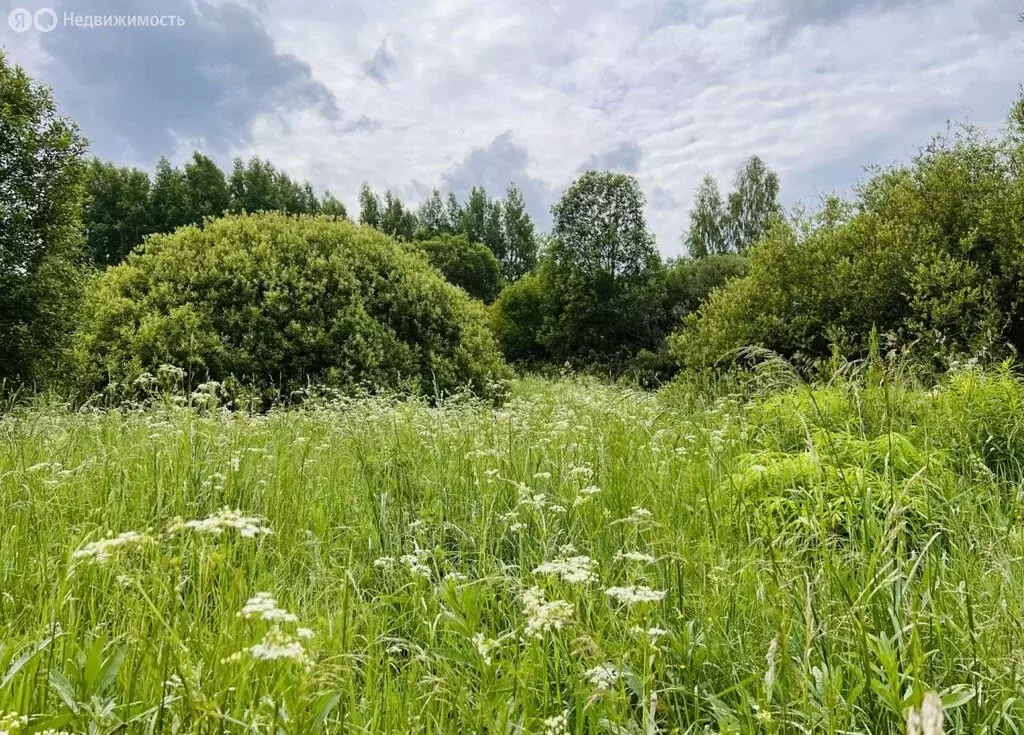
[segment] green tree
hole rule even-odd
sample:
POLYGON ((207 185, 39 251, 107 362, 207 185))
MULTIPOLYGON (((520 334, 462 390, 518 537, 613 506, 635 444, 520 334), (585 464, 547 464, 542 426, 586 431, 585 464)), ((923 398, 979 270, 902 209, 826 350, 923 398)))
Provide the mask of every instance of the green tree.
POLYGON ((401 240, 408 241, 413 239, 417 225, 415 213, 405 207, 401 200, 390 189, 385 192, 380 219, 379 228, 384 233, 401 240))
POLYGON ((656 346, 660 339, 657 329, 661 285, 659 278, 661 263, 644 217, 644 197, 635 178, 621 173, 588 171, 573 183, 552 209, 554 223, 548 266, 542 270, 553 301, 553 323, 547 331, 548 348, 557 359, 576 357, 588 361, 621 360, 640 349, 656 346))
POLYGON ((459 231, 463 234, 472 242, 487 243, 487 224, 490 205, 486 192, 483 188, 473 187, 464 207, 460 209, 459 231))
POLYGON ((347 219, 347 213, 345 205, 339 200, 327 189, 320 204, 320 213, 337 219, 347 219))
POLYGON ((531 364, 541 364, 551 360, 552 356, 546 346, 544 336, 545 325, 549 318, 550 302, 547 280, 539 273, 527 273, 504 288, 491 308, 491 326, 506 359, 513 362, 531 364))
POLYGON ((781 215, 781 207, 778 202, 779 183, 777 174, 766 166, 758 156, 751 156, 736 174, 733 191, 728 196, 728 216, 726 220, 725 235, 731 252, 744 253, 767 233, 772 222, 781 215))
POLYGON ((510 282, 517 280, 533 269, 537 263, 538 245, 536 239, 534 225, 526 210, 522 194, 515 185, 510 185, 507 190, 504 205, 502 209, 503 219, 503 230, 506 241, 502 263, 503 276, 510 282))
POLYGON ((92 261, 99 266, 115 265, 123 260, 131 249, 140 244, 145 236, 153 231, 149 204, 150 184, 149 176, 141 170, 121 167, 93 158, 87 169, 85 179, 86 196, 83 211, 83 224, 86 235, 86 249, 92 261))
POLYGON ((155 232, 171 232, 177 228, 193 222, 193 212, 188 185, 184 173, 171 165, 167 159, 162 157, 158 163, 150 192, 149 208, 150 212, 150 220, 155 232))
POLYGON ((382 205, 379 197, 370 187, 365 181, 361 186, 358 197, 360 206, 359 223, 365 225, 378 229, 380 229, 382 221, 382 205))
POLYGON ((81 282, 80 264, 83 259, 81 211, 82 207, 85 142, 73 122, 59 115, 48 89, 33 82, 20 66, 10 66, 0 51, 0 241, 0 380, 44 378, 65 339, 75 317, 81 282))
POLYGON ((420 206, 417 211, 417 220, 419 225, 418 236, 422 239, 430 239, 442 234, 453 234, 455 230, 447 209, 439 191, 435 188, 430 195, 420 206))
POLYGON ((728 245, 725 238, 727 217, 717 181, 713 176, 706 175, 702 181, 695 198, 694 206, 689 215, 690 225, 684 236, 684 242, 690 256, 694 258, 703 258, 709 255, 728 252, 728 245))
POLYGON ((191 212, 188 223, 200 223, 207 217, 223 216, 230 208, 230 193, 226 176, 212 159, 196 151, 189 162, 184 165, 184 175, 189 198, 191 212))

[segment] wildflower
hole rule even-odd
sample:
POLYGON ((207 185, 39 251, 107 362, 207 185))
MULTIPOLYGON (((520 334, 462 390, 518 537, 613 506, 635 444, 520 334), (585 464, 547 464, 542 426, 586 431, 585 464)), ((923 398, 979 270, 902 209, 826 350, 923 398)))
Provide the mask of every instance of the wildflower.
POLYGON ((429 556, 429 552, 417 549, 411 554, 406 554, 400 557, 399 561, 407 566, 410 572, 415 575, 427 578, 431 577, 431 568, 424 563, 429 556))
POLYGON ((598 691, 606 691, 616 685, 622 674, 614 667, 606 663, 592 668, 587 671, 585 675, 590 684, 595 687, 598 691))
POLYGON ((944 713, 941 698, 934 692, 928 692, 924 697, 920 710, 910 709, 907 719, 907 735, 941 735, 943 731, 944 713))
POLYGON ((639 626, 634 626, 631 630, 632 633, 648 638, 651 644, 656 644, 658 639, 662 636, 666 635, 668 631, 664 629, 653 627, 645 629, 639 626))
POLYGON ((241 458, 236 456, 231 458, 230 461, 231 470, 234 472, 238 472, 240 470, 241 458))
POLYGON ((630 520, 638 522, 652 518, 653 514, 648 510, 639 506, 633 506, 629 518, 630 520))
POLYGON ((239 661, 246 657, 250 657, 257 661, 291 661, 306 666, 310 664, 306 651, 298 637, 282 631, 278 626, 274 626, 259 643, 241 650, 225 659, 225 663, 239 661))
POLYGON ((308 628, 302 627, 296 628, 296 636, 301 639, 312 639, 315 635, 314 631, 308 628))
POLYGON ((561 558, 543 563, 534 570, 534 574, 553 574, 558 576, 565 582, 571 584, 585 584, 597 581, 598 577, 594 570, 596 563, 590 558, 586 556, 575 556, 566 558, 561 558))
POLYGON ((570 469, 568 474, 572 477, 580 477, 586 479, 593 477, 593 471, 590 467, 582 466, 577 466, 570 469))
POLYGON ((524 592, 522 597, 524 609, 528 617, 525 631, 527 635, 537 638, 542 638, 544 634, 548 632, 561 630, 573 614, 574 608, 572 604, 561 600, 546 601, 542 591, 537 587, 532 587, 524 592))
POLYGON ((499 641, 486 638, 483 634, 478 632, 471 638, 479 654, 486 665, 491 665, 492 661, 492 651, 499 646, 499 641))
POLYGON ((24 715, 19 715, 15 712, 5 712, 0 709, 0 735, 14 735, 27 727, 29 718, 24 715))
POLYGON ((606 594, 614 600, 623 604, 630 605, 641 603, 661 601, 665 596, 666 592, 654 590, 646 586, 630 586, 628 587, 611 587, 606 590, 606 594))
POLYGON ((562 714, 544 719, 545 735, 568 735, 568 730, 567 717, 568 711, 564 709, 562 714))
POLYGON ((238 614, 239 617, 250 618, 259 618, 265 621, 282 622, 297 622, 297 616, 277 606, 276 599, 266 592, 259 592, 248 600, 246 604, 238 614))
POLYGON ((226 531, 235 530, 244 538, 254 538, 260 535, 268 535, 273 533, 272 529, 264 524, 264 520, 257 516, 244 516, 240 510, 225 507, 203 519, 186 521, 178 519, 169 527, 169 532, 173 534, 184 530, 191 530, 204 535, 220 536, 226 531))
POLYGON ((526 529, 527 525, 522 522, 517 522, 509 525, 509 531, 515 533, 526 529))
POLYGON ((542 480, 550 480, 552 476, 550 472, 538 472, 533 475, 533 479, 542 480))
POLYGON ((634 551, 629 551, 623 552, 619 551, 614 558, 618 561, 624 561, 645 564, 653 563, 656 561, 654 557, 645 553, 634 551))
POLYGON ((378 569, 387 570, 393 569, 395 562, 394 557, 388 556, 382 556, 373 561, 373 567, 378 569))
POLYGON ((72 553, 72 560, 83 560, 87 562, 100 564, 108 562, 114 553, 120 550, 141 546, 152 541, 150 536, 133 531, 128 531, 115 537, 109 536, 101 540, 89 543, 72 553))

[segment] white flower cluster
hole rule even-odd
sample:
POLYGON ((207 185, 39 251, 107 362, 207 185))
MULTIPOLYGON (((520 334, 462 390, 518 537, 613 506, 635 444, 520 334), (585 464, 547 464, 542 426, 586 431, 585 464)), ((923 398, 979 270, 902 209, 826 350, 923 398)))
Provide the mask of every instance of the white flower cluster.
POLYGON ((624 561, 643 564, 653 563, 656 561, 654 557, 645 553, 634 551, 621 551, 616 554, 615 559, 618 561, 624 561))
POLYGON ((573 556, 571 557, 563 557, 543 563, 534 570, 534 574, 551 574, 559 576, 565 582, 571 584, 585 584, 598 581, 598 576, 594 570, 597 563, 588 556, 573 556))
POLYGON ((532 587, 524 592, 522 596, 524 610, 528 617, 525 631, 526 635, 537 638, 542 638, 544 633, 561 630, 571 617, 574 610, 573 604, 560 600, 547 601, 540 587, 532 587))
POLYGON ((268 593, 260 592, 249 599, 237 616, 249 619, 258 619, 274 623, 260 642, 239 651, 224 659, 225 663, 235 662, 248 658, 258 661, 291 661, 308 667, 311 663, 301 640, 313 638, 314 632, 307 628, 297 627, 294 633, 284 631, 280 625, 297 623, 297 616, 284 609, 278 607, 276 600, 268 593))
POLYGON ((265 621, 274 622, 297 622, 297 616, 277 606, 276 599, 267 592, 260 592, 249 599, 237 616, 247 618, 259 618, 265 621))
POLYGON ((258 661, 290 661, 308 666, 310 662, 306 651, 299 637, 311 637, 312 632, 304 628, 299 628, 295 635, 290 634, 282 630, 279 626, 274 626, 264 637, 260 642, 237 652, 225 659, 226 663, 235 662, 248 657, 258 661))
POLYGON ((944 723, 944 712, 941 698, 934 692, 928 692, 924 697, 920 711, 910 708, 907 719, 907 735, 942 735, 944 723))
POLYGON ((629 586, 627 587, 611 587, 606 590, 606 594, 611 598, 616 601, 626 605, 631 605, 640 603, 655 602, 663 600, 666 594, 664 591, 654 590, 646 586, 629 586))
POLYGON ((499 646, 499 641, 486 638, 483 633, 478 632, 471 638, 474 644, 485 665, 491 665, 492 661, 492 651, 499 646))
POLYGON ((227 531, 237 531, 242 538, 252 538, 273 533, 272 529, 264 523, 264 519, 257 516, 246 516, 239 510, 225 507, 203 519, 185 521, 179 518, 168 528, 171 534, 186 530, 190 530, 200 534, 218 536, 227 531))
POLYGON ((405 564, 413 575, 424 577, 429 579, 431 576, 431 568, 425 563, 429 558, 430 552, 416 548, 413 553, 403 555, 398 559, 401 563, 405 564))
POLYGON ((616 686, 621 676, 621 672, 610 664, 605 663, 588 670, 585 675, 590 684, 595 687, 598 691, 606 691, 612 687, 616 686))
POLYGON ((21 731, 27 727, 29 718, 24 715, 19 715, 15 712, 5 712, 0 709, 0 735, 12 735, 21 731))
POLYGON ((89 543, 74 552, 71 557, 75 560, 82 560, 88 563, 102 564, 108 562, 117 551, 135 547, 152 542, 152 538, 148 535, 129 530, 115 537, 111 535, 101 540, 89 543))
POLYGON ((567 735, 568 731, 567 711, 563 711, 563 713, 544 719, 545 735, 567 735))

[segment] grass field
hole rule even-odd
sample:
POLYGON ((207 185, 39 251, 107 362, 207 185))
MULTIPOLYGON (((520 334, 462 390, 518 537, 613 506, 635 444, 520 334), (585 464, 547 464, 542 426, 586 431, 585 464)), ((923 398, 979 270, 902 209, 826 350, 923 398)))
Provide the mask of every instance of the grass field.
POLYGON ((369 398, 254 416, 168 405, 139 411, 71 412, 55 406, 13 410, 0 423, 0 734, 58 730, 77 733, 351 732, 387 733, 652 733, 741 732, 904 733, 935 732, 935 696, 928 696, 923 724, 914 712, 932 691, 942 698, 946 732, 1015 732, 1024 718, 1024 528, 1021 523, 1024 385, 1008 373, 965 370, 928 389, 867 374, 811 389, 798 385, 706 401, 678 386, 653 395, 580 380, 520 381, 500 409, 463 401, 439 407, 369 398))

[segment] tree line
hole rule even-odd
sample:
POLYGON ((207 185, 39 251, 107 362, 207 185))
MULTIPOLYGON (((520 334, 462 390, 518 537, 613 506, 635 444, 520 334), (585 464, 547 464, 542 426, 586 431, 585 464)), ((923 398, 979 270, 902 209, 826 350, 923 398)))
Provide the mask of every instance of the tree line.
MULTIPOLYGON (((874 171, 847 202, 832 196, 811 212, 786 212, 779 203, 779 176, 755 156, 740 166, 726 195, 711 176, 701 181, 682 240, 689 255, 664 261, 644 217, 645 199, 637 178, 617 172, 587 171, 569 186, 552 208, 552 232, 538 232, 515 185, 496 198, 476 186, 464 201, 436 190, 414 207, 389 191, 360 190, 358 222, 365 231, 376 231, 413 259, 388 255, 405 270, 421 262, 487 305, 487 326, 508 361, 534 366, 571 364, 633 374, 653 384, 683 370, 720 369, 741 346, 769 348, 809 369, 838 350, 850 357, 865 353, 876 333, 888 345, 939 367, 968 355, 1001 358, 1024 349, 1024 311, 1019 296, 1024 267, 1024 97, 1012 107, 1008 126, 999 136, 964 127, 930 142, 912 162, 874 171)), ((264 160, 236 161, 229 175, 199 152, 180 169, 161 159, 152 178, 142 171, 84 158, 86 145, 73 122, 59 115, 47 90, 0 57, 0 333, 0 379, 38 379, 55 371, 75 326, 80 298, 97 267, 118 264, 149 235, 199 224, 179 240, 163 240, 164 249, 187 241, 222 214, 271 211, 342 223, 349 218, 343 204, 328 192, 318 198, 309 182, 299 182, 264 160)), ((159 307, 176 310, 171 322, 205 312, 210 304, 182 303, 159 307)), ((355 229, 330 239, 362 243, 355 229)), ((294 286, 302 292, 324 286, 312 281, 294 286)), ((422 275, 401 280, 414 291, 422 275)), ((197 258, 195 267, 223 267, 197 258)))

